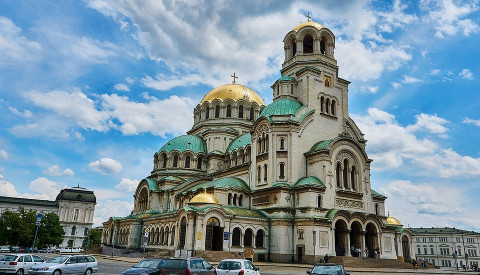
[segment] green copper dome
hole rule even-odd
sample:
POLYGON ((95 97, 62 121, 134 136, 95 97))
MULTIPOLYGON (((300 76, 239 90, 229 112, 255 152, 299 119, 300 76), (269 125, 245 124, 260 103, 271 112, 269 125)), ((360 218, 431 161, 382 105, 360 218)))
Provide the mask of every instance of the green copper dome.
POLYGON ((246 147, 247 145, 251 144, 251 135, 252 134, 248 133, 238 137, 230 143, 226 151, 228 153, 230 153, 235 150, 246 147))
POLYGON ((191 151, 196 154, 202 152, 206 154, 207 148, 205 141, 201 137, 194 135, 185 135, 174 138, 161 147, 158 153, 164 152, 168 153, 175 150, 181 153, 185 151, 191 151))
POLYGON ((55 201, 65 200, 72 201, 88 202, 92 203, 96 203, 96 196, 95 198, 94 192, 81 187, 73 187, 71 188, 66 188, 60 191, 60 192, 57 196, 55 201))
POLYGON ((268 105, 264 108, 260 115, 260 117, 264 116, 266 117, 274 115, 294 115, 300 110, 303 105, 297 101, 285 98, 280 98, 268 105))

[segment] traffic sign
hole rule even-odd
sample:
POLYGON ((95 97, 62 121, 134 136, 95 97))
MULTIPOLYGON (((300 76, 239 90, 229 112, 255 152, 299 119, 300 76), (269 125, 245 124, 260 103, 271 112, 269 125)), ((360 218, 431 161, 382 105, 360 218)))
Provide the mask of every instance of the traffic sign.
POLYGON ((38 213, 37 216, 35 225, 36 223, 37 226, 40 225, 41 220, 43 215, 42 213, 38 213))

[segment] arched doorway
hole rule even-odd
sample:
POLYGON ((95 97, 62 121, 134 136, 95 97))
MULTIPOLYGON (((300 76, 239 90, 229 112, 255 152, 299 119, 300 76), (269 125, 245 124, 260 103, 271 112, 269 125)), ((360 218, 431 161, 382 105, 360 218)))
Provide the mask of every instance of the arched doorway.
POLYGON ((356 250, 361 247, 362 251, 363 251, 362 245, 363 247, 363 242, 362 238, 363 236, 362 231, 362 227, 360 223, 361 222, 355 221, 351 224, 350 239, 350 246, 354 246, 355 250, 353 253, 351 251, 351 249, 349 249, 350 253, 352 253, 351 257, 352 256, 355 257, 359 256, 356 250))
POLYGON ((179 247, 180 249, 184 249, 185 248, 186 232, 187 225, 187 221, 185 217, 183 217, 180 224, 180 234, 179 239, 180 239, 179 243, 179 247))
POLYGON ((348 235, 347 224, 342 220, 338 220, 335 224, 335 248, 336 256, 344 256, 346 255, 347 241, 348 235))
POLYGON ((252 247, 252 245, 253 231, 251 229, 247 229, 245 232, 244 237, 244 247, 252 247))
POLYGON ((205 250, 223 251, 223 227, 220 227, 220 223, 218 219, 213 217, 212 217, 210 218, 209 218, 206 225, 205 242, 205 250))
POLYGON ((366 227, 365 242, 366 246, 368 249, 368 257, 374 258, 374 251, 378 246, 377 230, 374 224, 370 223, 368 223, 366 227))
POLYGON ((402 236, 402 249, 404 260, 404 261, 409 262, 410 262, 410 252, 409 241, 407 237, 406 236, 402 236))

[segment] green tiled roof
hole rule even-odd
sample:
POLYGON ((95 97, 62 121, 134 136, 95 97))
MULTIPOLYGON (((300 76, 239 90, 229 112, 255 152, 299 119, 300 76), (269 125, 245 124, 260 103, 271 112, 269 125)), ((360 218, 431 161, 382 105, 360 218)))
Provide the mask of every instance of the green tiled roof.
POLYGON ((274 115, 294 115, 301 109, 302 105, 300 102, 290 99, 284 98, 280 98, 265 107, 262 112, 261 111, 260 117, 264 116, 266 117, 274 115))
POLYGON ((273 187, 277 187, 282 186, 291 188, 291 184, 290 186, 287 182, 276 182, 276 183, 271 186, 273 187))
POLYGON ((228 153, 230 153, 235 150, 246 147, 247 145, 251 144, 251 135, 252 134, 248 133, 238 137, 234 140, 231 142, 226 151, 228 153))
POLYGON ((294 188, 305 186, 316 186, 325 187, 324 183, 319 179, 317 177, 311 176, 310 177, 306 177, 302 178, 299 180, 294 184, 294 188))
POLYGON ((157 180, 149 178, 145 178, 146 182, 147 180, 149 190, 152 191, 160 191, 160 188, 158 186, 157 180))
POLYGON ((201 137, 194 135, 183 135, 178 137, 174 138, 161 147, 158 153, 164 152, 168 153, 174 150, 181 152, 187 151, 188 150, 193 152, 196 154, 200 152, 207 153, 207 147, 205 141, 201 137))
POLYGON ((387 198, 387 197, 383 195, 372 189, 371 188, 371 193, 372 197, 381 198, 387 198))
POLYGON ((337 209, 332 209, 328 211, 325 216, 326 217, 329 219, 333 219, 333 218, 335 215, 339 210, 337 209))
POLYGON ((330 138, 330 140, 326 140, 320 141, 313 145, 309 152, 314 152, 319 151, 325 149, 326 149, 329 144, 331 140, 330 138))
POLYGON ((315 110, 310 110, 308 111, 303 114, 302 115, 297 121, 301 123, 305 117, 315 112, 315 110))
POLYGON ((87 202, 96 203, 96 198, 93 192, 81 187, 74 187, 70 188, 67 188, 60 191, 56 198, 56 201, 60 200, 79 201, 87 202))
POLYGON ((222 189, 232 189, 241 190, 246 192, 250 192, 250 189, 246 183, 242 180, 238 178, 228 177, 227 178, 223 178, 208 182, 201 183, 194 186, 190 188, 183 192, 183 193, 190 192, 188 191, 194 192, 198 190, 199 189, 208 188, 212 187, 222 189))
POLYGON ((49 207, 53 207, 58 208, 58 204, 54 201, 35 199, 29 199, 25 198, 13 197, 0 196, 0 203, 12 204, 24 206, 32 206, 49 207))
POLYGON ((223 156, 225 154, 223 152, 216 150, 209 152, 208 155, 219 155, 223 156))
MULTIPOLYGON (((227 206, 218 206, 220 207, 226 212, 229 214, 234 215, 237 217, 244 217, 255 218, 268 219, 268 217, 259 210, 252 210, 241 207, 227 206)), ((217 206, 209 206, 198 208, 191 206, 187 206, 183 209, 188 212, 192 211, 197 212, 205 212, 209 210, 214 207, 219 207, 217 206)))
POLYGON ((196 178, 192 178, 188 180, 187 180, 184 182, 180 184, 169 189, 170 190, 176 190, 181 189, 186 186, 187 186, 191 183, 200 179, 196 178))
POLYGON ((182 181, 180 182, 186 181, 183 178, 175 176, 167 176, 165 177, 164 177, 158 180, 159 181, 182 181))
POLYGON ((449 234, 468 233, 474 233, 479 234, 473 231, 470 231, 459 229, 447 227, 442 227, 444 228, 438 227, 432 227, 430 228, 408 228, 412 233, 417 234, 425 233, 430 234, 449 234))
POLYGON ((293 81, 297 82, 295 78, 293 77, 287 76, 283 76, 281 77, 276 81, 293 81))

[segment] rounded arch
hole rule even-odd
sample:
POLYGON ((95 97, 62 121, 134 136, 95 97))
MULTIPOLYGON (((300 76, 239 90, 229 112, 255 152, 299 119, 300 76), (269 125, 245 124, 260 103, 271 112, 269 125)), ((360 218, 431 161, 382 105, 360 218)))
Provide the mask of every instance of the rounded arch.
POLYGON ((314 36, 312 33, 308 32, 304 34, 302 38, 303 48, 303 54, 313 53, 314 51, 314 36))
POLYGON ((253 245, 253 230, 251 228, 247 228, 245 231, 244 236, 244 247, 252 247, 253 245))
POLYGON ((258 248, 263 248, 264 246, 265 231, 262 229, 258 229, 256 233, 255 240, 255 247, 258 248))
POLYGON ((240 243, 241 237, 241 229, 239 227, 235 227, 232 232, 232 246, 239 246, 242 244, 240 243))
POLYGON ((368 255, 366 256, 373 258, 374 256, 374 249, 379 248, 379 244, 378 239, 379 231, 375 222, 369 221, 367 221, 365 225, 365 243, 366 247, 368 250, 368 255))
POLYGON ((346 256, 347 246, 348 230, 348 226, 347 228, 348 221, 342 217, 338 217, 332 224, 334 225, 335 251, 337 256, 346 256))

